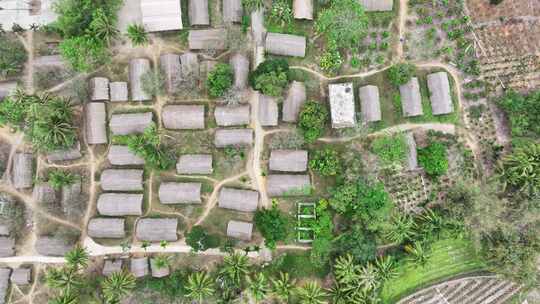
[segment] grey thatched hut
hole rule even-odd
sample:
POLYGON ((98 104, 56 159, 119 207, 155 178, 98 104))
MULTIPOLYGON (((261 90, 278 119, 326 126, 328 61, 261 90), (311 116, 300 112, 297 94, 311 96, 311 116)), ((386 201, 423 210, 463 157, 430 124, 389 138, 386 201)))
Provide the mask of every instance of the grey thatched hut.
POLYGON ((165 77, 165 88, 169 94, 174 93, 178 91, 178 84, 182 77, 182 69, 180 61, 180 56, 176 54, 164 54, 160 56, 160 67, 162 72, 165 77))
POLYGON ((250 241, 252 237, 253 224, 252 223, 232 220, 228 222, 227 229, 227 236, 245 241, 250 241))
POLYGON ((100 182, 102 189, 106 191, 143 191, 143 170, 129 169, 107 169, 102 172, 100 182))
POLYGON ((61 193, 61 200, 60 200, 62 208, 65 214, 69 217, 71 217, 73 212, 77 212, 78 206, 81 202, 81 196, 82 188, 81 181, 82 180, 78 179, 71 184, 62 186, 61 193))
POLYGON ((242 105, 240 106, 218 106, 215 108, 214 115, 216 122, 218 126, 235 126, 248 125, 250 122, 250 109, 249 105, 242 105))
POLYGON ((182 73, 182 79, 193 78, 197 79, 200 75, 200 66, 197 54, 195 53, 190 52, 186 52, 180 56, 181 65, 182 73))
POLYGON ((226 38, 227 36, 225 29, 210 29, 206 30, 189 30, 188 40, 189 48, 192 50, 223 50, 227 48, 226 38))
POLYGON ((110 95, 110 101, 113 102, 126 102, 129 100, 128 93, 128 86, 127 82, 111 82, 109 83, 110 95))
POLYGON ((450 92, 450 86, 448 76, 446 72, 439 72, 427 75, 427 82, 430 94, 430 98, 432 110, 433 115, 439 115, 448 114, 453 112, 452 98, 450 92))
POLYGON ((36 240, 35 245, 35 251, 41 255, 50 256, 57 256, 62 257, 74 247, 72 244, 69 244, 64 240, 56 237, 42 236, 36 240))
POLYGON ((270 171, 293 172, 304 172, 307 170, 308 156, 308 152, 305 150, 272 150, 270 156, 269 165, 270 171))
POLYGON ((382 117, 381 115, 381 111, 379 93, 378 87, 371 85, 359 87, 359 96, 361 104, 361 114, 363 123, 369 122, 373 122, 380 121, 382 117))
POLYGON ((306 90, 305 86, 303 82, 293 81, 288 91, 287 96, 283 104, 283 122, 295 122, 298 120, 298 116, 306 100, 306 90))
POLYGON ((12 269, 3 267, 4 268, 0 268, 0 304, 4 304, 5 303, 9 288, 9 280, 11 272, 11 270, 12 269))
POLYGON ((88 226, 88 236, 95 238, 124 238, 126 234, 125 231, 125 220, 122 218, 94 218, 89 221, 88 226))
POLYGON ((402 112, 404 117, 411 117, 423 115, 423 111, 422 106, 420 89, 419 85, 418 78, 414 77, 406 84, 399 87, 400 91, 402 107, 402 112))
POLYGON ((407 159, 407 166, 409 170, 415 170, 418 168, 417 151, 416 140, 415 142, 414 136, 412 132, 409 132, 405 134, 405 138, 407 143, 408 148, 407 159))
POLYGON ((305 57, 306 49, 306 37, 301 36, 286 34, 272 33, 268 33, 266 37, 265 47, 267 52, 274 55, 290 56, 301 57, 305 57))
POLYGON ((237 53, 232 56, 230 60, 230 64, 234 72, 234 87, 237 89, 242 90, 247 87, 248 77, 250 67, 250 63, 248 58, 240 53, 237 53))
POLYGON ((178 220, 174 218, 144 218, 138 220, 136 227, 136 236, 138 240, 143 241, 159 242, 160 241, 177 241, 178 238, 177 233, 178 220))
POLYGON ((170 273, 170 269, 168 265, 167 265, 160 267, 162 265, 158 265, 157 261, 155 258, 151 258, 150 261, 150 265, 151 273, 152 277, 159 278, 165 277, 169 275, 170 273))
POLYGON ((169 182, 165 182, 160 184, 159 191, 159 199, 162 204, 198 204, 202 203, 201 197, 201 193, 202 183, 185 183, 169 182))
POLYGON ((136 194, 114 193, 106 193, 100 195, 97 202, 97 209, 100 214, 106 216, 138 216, 142 215, 143 194, 136 194))
POLYGON ((208 0, 189 0, 189 18, 191 26, 196 25, 210 25, 209 13, 208 0))
POLYGON ((143 277, 147 275, 148 275, 149 271, 148 266, 148 259, 147 257, 143 257, 141 258, 132 258, 130 262, 130 270, 133 275, 137 278, 143 277))
POLYGON ((34 186, 32 194, 32 197, 35 202, 42 204, 52 204, 56 202, 56 192, 50 184, 46 183, 39 183, 34 186))
POLYGON ((5 97, 9 96, 15 92, 17 88, 17 83, 15 82, 1 82, 0 85, 0 101, 2 101, 5 97))
POLYGON ((122 259, 114 259, 112 260, 105 260, 104 265, 102 270, 102 274, 105 276, 109 276, 114 273, 122 271, 123 261, 122 259))
POLYGON ((259 194, 257 191, 249 190, 245 190, 230 188, 222 188, 219 195, 218 202, 219 207, 238 211, 247 212, 252 212, 257 210, 259 199, 259 194))
POLYGON ((76 142, 76 144, 71 148, 63 150, 58 150, 48 153, 46 157, 47 157, 47 161, 50 163, 54 162, 67 161, 75 160, 81 158, 82 156, 80 149, 80 142, 76 142))
POLYGON ((251 146, 253 142, 253 129, 220 129, 215 132, 215 136, 214 143, 216 147, 221 148, 229 146, 251 146))
POLYGON ((269 127, 278 125, 278 105, 275 97, 268 96, 259 94, 259 122, 261 126, 267 126, 269 127))
POLYGON ((293 3, 294 18, 297 19, 302 19, 313 20, 313 0, 294 0, 293 3))
POLYGON ((112 115, 109 125, 111 132, 115 135, 123 135, 138 134, 143 133, 145 129, 149 127, 153 123, 152 119, 153 115, 152 112, 147 112, 145 113, 138 113, 120 114, 116 114, 112 115))
POLYGON ((353 83, 341 83, 337 84, 329 84, 329 98, 332 123, 332 128, 341 128, 354 127, 356 124, 356 117, 354 97, 353 83))
POLYGON ((127 165, 142 165, 145 163, 144 159, 129 150, 128 146, 112 145, 109 150, 107 158, 112 165, 120 165, 118 166, 127 165))
POLYGON ((11 283, 21 286, 27 285, 31 283, 32 276, 32 272, 31 268, 14 268, 12 272, 10 278, 11 283))
POLYGON ((32 154, 26 153, 16 153, 13 158, 12 179, 14 188, 19 189, 23 189, 32 187, 33 181, 33 158, 32 154))
POLYGON ((223 21, 231 23, 236 22, 238 23, 242 21, 243 11, 241 0, 223 0, 223 21))
POLYGON ((85 104, 85 125, 86 137, 87 143, 91 145, 96 144, 107 144, 107 135, 106 122, 107 116, 106 112, 106 108, 105 103, 95 102, 85 104))
POLYGON ((7 257, 14 256, 15 254, 15 241, 13 238, 9 237, 0 237, 0 257, 7 257))
POLYGON ((213 174, 212 155, 200 154, 189 154, 180 156, 176 166, 177 172, 179 174, 213 174))
POLYGON ((131 59, 129 65, 129 79, 131 91, 131 99, 134 101, 145 101, 150 100, 153 98, 143 90, 142 82, 141 77, 145 74, 151 71, 150 62, 147 58, 137 58, 135 59, 131 59))
POLYGON ((395 0, 360 0, 360 2, 364 8, 366 12, 383 11, 392 11, 393 7, 393 1, 395 0))
POLYGON ((205 109, 203 105, 171 105, 163 107, 162 114, 163 125, 168 129, 180 130, 203 129, 205 128, 205 109))
POLYGON ((273 174, 268 176, 267 181, 267 188, 269 197, 290 196, 301 196, 308 195, 311 191, 311 184, 309 175, 291 175, 277 174, 273 174))
POLYGON ((109 100, 109 81, 107 78, 103 77, 93 77, 90 81, 90 97, 92 101, 104 101, 109 100))
POLYGON ((10 235, 10 228, 9 224, 5 224, 4 223, 0 224, 0 236, 6 236, 10 235))

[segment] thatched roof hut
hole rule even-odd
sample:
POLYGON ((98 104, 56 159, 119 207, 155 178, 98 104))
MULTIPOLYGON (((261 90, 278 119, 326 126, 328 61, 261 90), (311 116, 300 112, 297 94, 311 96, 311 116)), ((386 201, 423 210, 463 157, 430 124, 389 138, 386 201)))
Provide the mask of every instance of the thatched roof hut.
POLYGON ((126 146, 116 145, 112 145, 109 150, 107 158, 112 165, 117 165, 121 166, 126 165, 142 165, 145 163, 144 159, 134 153, 126 146))
POLYGON ((0 257, 7 257, 14 256, 15 254, 15 241, 13 238, 9 237, 0 237, 0 257))
POLYGON ((82 156, 80 149, 80 142, 76 142, 76 144, 71 148, 63 150, 59 150, 48 153, 46 157, 47 157, 47 161, 50 163, 54 162, 67 161, 75 160, 81 158, 82 156))
POLYGON ((414 136, 412 132, 407 132, 405 135, 406 141, 408 146, 407 161, 407 166, 409 170, 414 170, 418 168, 417 151, 416 140, 415 142, 414 136))
POLYGON ((151 258, 150 261, 150 265, 151 273, 152 277, 159 278, 165 277, 169 275, 170 273, 170 269, 168 265, 162 267, 158 267, 162 265, 158 265, 157 261, 155 258, 151 258))
POLYGON ((303 196, 309 194, 311 191, 311 184, 309 175, 296 175, 274 174, 270 174, 267 179, 267 189, 269 197, 290 196, 303 196))
POLYGON ((16 284, 20 286, 22 286, 30 284, 32 277, 32 272, 31 268, 14 268, 12 272, 10 278, 11 283, 16 284))
POLYGON ((143 133, 145 129, 151 125, 153 116, 152 112, 147 112, 145 113, 138 113, 120 114, 116 114, 112 115, 109 125, 111 132, 115 135, 128 135, 132 134, 143 133))
POLYGON ((1 268, 0 269, 0 304, 4 304, 5 303, 9 288, 9 280, 11 272, 10 268, 3 267, 1 268))
POLYGON ((356 124, 356 117, 354 97, 353 83, 341 83, 337 84, 329 84, 329 99, 331 114, 332 124, 332 128, 341 128, 354 127, 356 124))
POLYGON ((177 233, 178 219, 174 218, 143 218, 138 220, 136 228, 136 236, 138 240, 143 241, 159 242, 160 241, 177 241, 178 238, 177 233))
POLYGON ((261 126, 267 126, 269 127, 278 125, 278 105, 275 97, 268 96, 259 94, 259 122, 261 126))
POLYGON ((57 256, 62 257, 74 247, 72 244, 68 244, 65 240, 55 237, 45 236, 41 236, 36 240, 35 245, 35 251, 41 255, 50 256, 57 256))
POLYGON ((267 52, 274 55, 290 56, 301 57, 305 57, 306 49, 306 37, 300 36, 287 34, 271 33, 267 33, 266 40, 265 44, 267 52))
POLYGON ((366 12, 383 11, 392 11, 393 7, 393 1, 395 0, 360 0, 360 2, 364 8, 366 12))
POLYGON ((122 271, 123 261, 122 259, 114 259, 112 260, 105 260, 104 265, 102 270, 102 274, 105 276, 109 276, 114 273, 116 272, 120 272, 122 271))
POLYGON ((197 54, 195 53, 190 52, 186 52, 180 56, 181 66, 183 79, 188 78, 198 78, 200 75, 200 66, 197 54))
POLYGON ((447 73, 445 72, 439 72, 427 75, 427 82, 430 93, 430 98, 432 110, 433 115, 439 115, 448 114, 453 112, 452 98, 450 92, 450 86, 447 73))
POLYGON ((188 40, 189 48, 192 50, 223 50, 227 48, 226 38, 227 36, 225 29, 209 29, 205 30, 189 30, 188 40))
POLYGON ((129 65, 129 79, 131 91, 131 99, 134 101, 145 101, 150 100, 153 98, 143 90, 141 77, 145 74, 151 71, 150 62, 147 58, 136 58, 130 60, 129 65))
POLYGON ((99 196, 97 203, 97 209, 100 214, 106 216, 138 216, 142 215, 143 194, 110 193, 104 193, 99 196))
POLYGON ((162 118, 164 127, 168 129, 182 130, 199 129, 205 129, 205 109, 203 105, 170 105, 163 107, 162 113, 162 118))
POLYGON ((73 183, 69 185, 62 186, 61 193, 61 200, 60 200, 62 208, 65 214, 69 217, 73 211, 76 211, 77 204, 80 203, 81 194, 82 190, 81 182, 80 178, 73 183))
POLYGON ((162 204, 198 204, 202 203, 201 197, 201 193, 202 183, 189 183, 165 182, 160 184, 159 191, 159 199, 162 204))
POLYGON ((125 231, 125 219, 121 218, 92 218, 88 223, 88 236, 95 238, 124 238, 126 234, 125 231))
POLYGON ((1 82, 0 85, 0 101, 4 99, 5 97, 9 96, 14 93, 17 87, 17 83, 13 81, 14 82, 1 82))
POLYGON ((111 82, 109 83, 110 93, 110 101, 113 102, 126 102, 129 100, 128 95, 128 86, 127 82, 111 82))
POLYGON ((23 189, 32 187, 33 181, 33 158, 32 154, 26 153, 16 153, 13 158, 12 177, 13 187, 17 189, 23 189))
POLYGON ((51 204, 55 203, 56 199, 56 194, 55 190, 50 184, 42 182, 35 185, 33 189, 32 196, 33 200, 38 203, 43 204, 51 204))
POLYGON ((298 120, 298 116, 306 100, 306 90, 305 86, 303 82, 293 81, 290 86, 288 91, 287 96, 283 103, 283 122, 295 122, 298 120))
POLYGON ((227 236, 245 241, 250 241, 252 236, 253 225, 252 223, 232 220, 228 222, 227 229, 227 236))
POLYGON ((293 172, 304 172, 307 170, 308 156, 308 152, 305 150, 272 150, 270 156, 269 165, 270 171, 293 172))
POLYGON ((294 18, 297 19, 302 19, 313 20, 313 0, 294 0, 293 3, 294 18))
POLYGON ((220 129, 215 132, 215 136, 214 143, 216 147, 221 148, 229 146, 251 146, 253 142, 253 129, 220 129))
POLYGON ((230 59, 230 64, 234 72, 234 87, 240 90, 247 88, 248 76, 250 67, 250 63, 248 58, 244 55, 240 53, 235 53, 230 59))
POLYGON ((215 108, 214 115, 216 122, 218 126, 224 126, 226 127, 231 126, 235 126, 248 125, 250 122, 250 105, 241 105, 239 106, 218 106, 215 108))
POLYGON ((421 96, 418 78, 414 77, 406 84, 399 87, 401 96, 402 110, 403 116, 407 117, 411 117, 423 115, 423 112, 421 100, 421 96))
POLYGON ((0 236, 6 236, 10 235, 10 228, 9 224, 5 224, 4 223, 0 224, 0 236))
POLYGON ((164 31, 179 30, 183 28, 182 21, 182 15, 180 1, 176 0, 140 0, 140 9, 142 22, 147 32, 155 32, 164 31))
POLYGON ((213 174, 212 155, 200 154, 189 154, 180 156, 178 161, 176 165, 176 169, 178 174, 213 174))
POLYGON ((238 211, 247 212, 252 212, 257 210, 259 199, 259 194, 257 191, 249 190, 245 190, 230 188, 222 188, 219 195, 218 202, 219 207, 238 211))
POLYGON ((106 122, 107 116, 106 112, 106 108, 105 103, 95 102, 85 104, 85 125, 86 137, 87 143, 91 145, 96 144, 107 144, 107 135, 106 122))
POLYGON ((147 257, 143 257, 141 258, 132 258, 130 262, 130 270, 133 275, 137 278, 143 277, 147 275, 148 275, 149 271, 148 266, 148 259, 147 257))
POLYGON ((182 69, 180 61, 180 56, 176 54, 164 54, 160 56, 160 68, 163 73, 165 77, 165 87, 168 93, 175 93, 178 89, 178 84, 182 77, 182 69))
POLYGON ((93 101, 104 101, 109 100, 109 79, 108 79, 104 77, 94 77, 90 79, 90 99, 93 101))
POLYGON ((129 169, 107 169, 102 172, 100 180, 101 188, 106 191, 143 191, 143 170, 129 169))
POLYGON ((238 23, 242 21, 243 11, 241 0, 223 0, 223 21, 226 22, 231 23, 236 22, 238 23))
POLYGON ((208 4, 208 0, 189 0, 189 18, 191 26, 198 25, 210 25, 209 10, 208 4))
POLYGON ((359 96, 361 103, 361 114, 363 123, 369 122, 373 122, 380 121, 382 117, 381 115, 381 111, 379 95, 379 91, 377 86, 369 85, 367 86, 359 87, 359 96))

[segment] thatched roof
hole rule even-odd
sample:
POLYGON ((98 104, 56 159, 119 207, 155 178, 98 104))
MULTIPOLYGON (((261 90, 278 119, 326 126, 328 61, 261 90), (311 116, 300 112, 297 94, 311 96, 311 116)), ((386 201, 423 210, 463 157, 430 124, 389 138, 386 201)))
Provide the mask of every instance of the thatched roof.
POLYGON ((278 107, 277 102, 275 97, 266 96, 266 95, 259 94, 259 122, 261 126, 278 126, 278 107))
POLYGON ((306 39, 304 36, 300 36, 287 34, 271 33, 267 33, 266 40, 265 44, 267 52, 274 55, 292 56, 299 57, 305 57, 306 49, 306 39))
POLYGON ((201 196, 201 191, 202 183, 183 183, 169 182, 165 182, 160 184, 159 191, 159 199, 162 204, 198 204, 202 203, 201 196))
POLYGON ((151 258, 150 261, 150 265, 151 273, 152 277, 159 278, 165 277, 169 275, 170 273, 170 269, 168 265, 167 265, 164 267, 158 267, 157 263, 155 258, 151 258))
POLYGON ((309 194, 311 190, 311 184, 309 175, 296 175, 274 174, 270 174, 267 179, 267 189, 269 197, 290 196, 303 196, 309 194))
POLYGON ((143 277, 147 275, 148 275, 149 271, 148 266, 148 259, 147 257, 143 257, 141 258, 132 258, 130 262, 130 270, 133 275, 137 278, 143 277))
POLYGON ((14 256, 15 254, 15 241, 13 238, 9 237, 0 237, 0 257, 7 257, 14 256))
POLYGON ((229 209, 245 212, 252 212, 257 210, 259 199, 259 194, 257 191, 249 190, 243 190, 231 188, 222 188, 219 195, 218 201, 219 207, 229 209))
POLYGON ((170 105, 163 107, 162 113, 162 118, 164 127, 168 129, 182 130, 183 129, 205 129, 205 109, 203 105, 170 105))
POLYGON ((21 286, 23 285, 27 285, 31 282, 32 276, 32 272, 31 268, 16 268, 12 271, 10 279, 11 283, 16 284, 21 286))
POLYGON ((108 79, 104 77, 94 77, 90 79, 90 99, 93 101, 104 101, 109 100, 109 79, 108 79))
POLYGON ((88 144, 107 144, 107 135, 106 122, 107 116, 106 112, 106 108, 105 103, 95 102, 85 104, 85 119, 86 139, 88 144))
POLYGON ((364 86, 359 88, 359 96, 361 103, 361 113, 363 122, 373 122, 381 120, 381 112, 379 95, 379 91, 377 86, 370 85, 364 86))
POLYGON ((122 270, 123 260, 121 259, 114 259, 112 260, 105 260, 104 265, 102 270, 102 274, 105 276, 109 276, 114 273, 117 272, 121 272, 122 270))
POLYGON ((109 83, 110 93, 110 101, 113 102, 126 102, 129 100, 128 95, 128 86, 127 82, 111 82, 109 83))
POLYGON ((313 20, 313 0, 294 0, 293 3, 294 18, 297 19, 302 19, 313 20))
POLYGON ((221 148, 229 146, 251 146, 253 142, 253 129, 220 129, 215 132, 215 138, 214 143, 216 147, 221 148))
POLYGON ((414 138, 413 132, 409 132, 405 134, 405 136, 408 147, 407 161, 407 165, 409 170, 414 170, 418 168, 417 151, 416 142, 414 138))
POLYGON ((408 117, 418 116, 423 115, 423 112, 421 100, 421 96, 418 78, 414 77, 406 84, 399 87, 400 91, 402 107, 403 116, 408 117))
POLYGON ((180 56, 176 54, 164 54, 160 56, 160 68, 163 73, 165 77, 165 87, 168 93, 173 93, 177 91, 179 82, 182 77, 182 69, 180 61, 180 56))
POLYGON ((354 98, 354 94, 353 83, 341 83, 337 84, 329 84, 329 98, 332 123, 332 128, 341 128, 354 127, 356 124, 356 116, 354 98))
POLYGON ((17 83, 15 82, 3 82, 1 83, 0 84, 0 101, 4 99, 6 97, 14 93, 17 87, 17 83))
POLYGON ((141 78, 144 74, 148 73, 151 69, 149 60, 145 58, 136 58, 130 60, 129 65, 129 78, 131 93, 131 99, 134 101, 145 101, 153 99, 149 94, 145 93, 142 87, 142 83, 141 78))
POLYGON ((249 105, 241 105, 239 106, 218 106, 215 108, 214 115, 216 122, 218 126, 237 126, 246 125, 250 123, 250 109, 249 105))
POLYGON ((138 220, 136 228, 136 236, 138 240, 142 241, 146 241, 157 242, 165 240, 166 241, 177 241, 178 238, 177 233, 178 219, 174 218, 144 218, 138 220))
POLYGON ((69 244, 64 240, 57 237, 41 236, 36 240, 35 245, 35 249, 39 254, 49 256, 63 256, 74 247, 72 244, 69 244))
POLYGON ((26 153, 16 153, 13 158, 12 179, 14 188, 19 189, 29 188, 32 187, 33 181, 33 158, 32 154, 26 153))
POLYGON ((145 129, 151 125, 153 116, 152 112, 147 112, 145 113, 138 113, 120 114, 116 114, 112 115, 109 125, 111 132, 115 135, 128 135, 132 134, 143 133, 145 129))
POLYGON ((212 174, 213 170, 212 159, 212 155, 198 154, 189 154, 180 156, 176 166, 177 174, 212 174))
POLYGON ((291 172, 303 172, 307 170, 308 156, 308 152, 305 150, 272 150, 270 155, 269 166, 270 170, 274 171, 291 172))
POLYGON ((129 150, 127 146, 116 145, 112 145, 109 150, 107 157, 109 161, 112 165, 142 165, 145 163, 144 159, 129 150))
POLYGON ((251 30, 253 39, 257 48, 262 46, 264 50, 264 38, 266 33, 266 29, 264 23, 264 9, 259 9, 251 12, 251 30))
POLYGON ((107 216, 121 216, 138 215, 142 215, 143 194, 110 193, 109 193, 104 193, 99 196, 97 203, 97 209, 99 214, 107 216))
POLYGON ((102 189, 106 191, 143 191, 143 170, 129 169, 107 169, 102 172, 100 182, 102 189))
POLYGON ((70 210, 73 210, 72 206, 76 205, 80 201, 80 197, 82 189, 80 179, 71 184, 63 186, 61 190, 61 198, 60 202, 64 212, 69 216, 70 210))
POLYGON ((227 48, 226 40, 227 36, 225 29, 209 29, 207 30, 190 30, 189 33, 188 40, 189 48, 193 50, 203 50, 212 49, 223 50, 227 48))
POLYGON ((210 25, 209 13, 208 0, 189 0, 189 18, 191 26, 196 25, 210 25))
POLYGON ((199 64, 198 55, 195 53, 190 52, 186 52, 180 56, 182 76, 183 78, 190 77, 194 78, 198 78, 200 74, 200 68, 199 64))
POLYGON ((437 115, 448 114, 453 112, 452 98, 450 92, 450 87, 447 72, 439 72, 437 73, 429 74, 427 77, 427 82, 430 93, 430 98, 432 109, 433 115, 437 115))
POLYGON ((33 189, 32 196, 34 201, 40 204, 51 204, 55 202, 56 200, 56 194, 55 190, 50 184, 46 183, 40 183, 35 185, 33 189))
POLYGON ((0 236, 8 236, 10 233, 10 228, 9 224, 5 224, 4 223, 0 224, 0 236))
POLYGON ((182 21, 182 15, 180 1, 176 0, 140 0, 142 22, 147 32, 155 32, 164 31, 179 30, 183 28, 182 21))
POLYGON ((48 153, 46 157, 47 157, 47 161, 50 163, 55 162, 65 161, 69 161, 78 159, 82 157, 82 155, 80 151, 80 142, 76 142, 76 143, 72 148, 64 150, 59 150, 48 153))
POLYGON ((248 58, 240 53, 235 53, 230 59, 230 65, 232 66, 234 73, 234 87, 240 90, 247 88, 248 76, 250 67, 250 63, 248 58))
POLYGON ((125 220, 122 218, 92 218, 88 223, 88 236, 95 238, 124 238, 126 233, 125 232, 125 220))
POLYGON ((242 5, 241 0, 223 0, 223 21, 232 23, 233 22, 238 22, 238 23, 242 21, 243 9, 242 5))
POLYGON ((360 2, 367 12, 380 11, 391 11, 393 8, 393 1, 395 0, 360 0, 360 2))
POLYGON ((283 122, 295 122, 298 120, 298 116, 306 100, 306 90, 305 86, 303 82, 293 81, 288 91, 287 96, 283 103, 283 122))
POLYGON ((9 286, 9 280, 11 272, 11 268, 6 268, 2 267, 4 268, 0 268, 0 304, 4 304, 5 303, 8 292, 9 286))
POLYGON ((227 236, 245 241, 250 241, 252 236, 253 225, 252 223, 232 220, 228 222, 227 229, 227 236))

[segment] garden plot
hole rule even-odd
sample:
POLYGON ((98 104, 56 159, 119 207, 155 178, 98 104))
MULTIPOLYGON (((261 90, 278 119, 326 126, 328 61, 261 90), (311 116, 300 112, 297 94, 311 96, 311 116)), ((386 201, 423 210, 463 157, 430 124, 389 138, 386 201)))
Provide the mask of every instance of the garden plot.
POLYGON ((425 204, 429 199, 431 195, 431 190, 432 184, 430 181, 421 170, 411 172, 387 176, 383 180, 387 191, 392 197, 397 206, 401 209, 407 212, 417 212, 419 207, 425 204))
POLYGON ((297 233, 297 242, 303 244, 308 244, 313 242, 314 238, 314 233, 312 228, 312 221, 316 221, 316 210, 315 203, 297 203, 297 228, 296 226, 297 233))
POLYGON ((496 5, 491 5, 489 1, 479 0, 467 0, 467 6, 472 18, 476 22, 482 22, 494 20, 501 18, 509 18, 521 16, 540 16, 540 3, 535 1, 525 0, 521 0, 503 1, 496 5))

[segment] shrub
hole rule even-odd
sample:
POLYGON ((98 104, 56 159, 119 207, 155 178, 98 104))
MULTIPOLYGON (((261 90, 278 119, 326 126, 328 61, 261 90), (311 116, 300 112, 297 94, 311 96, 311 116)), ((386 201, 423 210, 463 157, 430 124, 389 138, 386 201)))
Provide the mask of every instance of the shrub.
POLYGON ((76 176, 73 174, 67 171, 57 170, 53 170, 48 173, 48 182, 54 189, 58 190, 62 188, 63 186, 67 186, 72 184, 75 182, 76 176))
POLYGON ((375 240, 371 234, 366 232, 360 224, 355 224, 350 229, 345 232, 340 234, 334 241, 334 249, 338 255, 342 255, 350 253, 357 262, 366 262, 375 259, 377 247, 375 240))
POLYGON ((298 126, 304 138, 307 143, 312 143, 316 141, 324 133, 325 125, 326 121, 329 114, 328 111, 323 104, 318 103, 314 101, 307 101, 299 115, 299 121, 298 126))
POLYGON ((233 81, 233 72, 231 67, 229 64, 219 63, 215 67, 212 71, 208 73, 207 84, 209 91, 210 96, 215 97, 220 97, 224 95, 229 89, 232 85, 233 81))
POLYGON ((329 148, 325 148, 324 150, 319 150, 312 154, 309 163, 309 168, 317 172, 322 176, 334 176, 341 172, 341 164, 340 159, 337 152, 329 148))
POLYGON ((406 63, 401 63, 394 65, 388 69, 388 77, 391 83, 397 86, 403 85, 410 81, 410 80, 414 75, 416 73, 416 69, 414 65, 406 63))
POLYGON ((275 249, 277 241, 284 241, 288 234, 290 228, 290 224, 288 218, 284 213, 280 211, 275 202, 273 202, 271 209, 258 209, 255 214, 254 219, 255 224, 257 228, 265 239, 265 245, 271 249, 275 249))
POLYGON ((186 236, 186 243, 191 247, 194 252, 203 251, 212 248, 218 248, 220 245, 220 240, 217 236, 211 235, 204 228, 200 226, 194 226, 189 232, 186 236))
POLYGON ((153 124, 144 130, 143 134, 133 135, 126 137, 126 143, 130 151, 141 157, 145 160, 145 166, 152 169, 159 170, 167 170, 173 168, 176 162, 176 158, 174 154, 166 150, 167 148, 162 144, 160 136, 155 125, 153 124))
POLYGON ((530 195, 534 195, 540 193, 540 144, 534 143, 532 142, 516 149, 510 154, 504 157, 497 170, 498 178, 506 189, 516 191, 530 195))
POLYGON ((360 42, 361 39, 366 36, 367 32, 368 19, 361 4, 355 0, 335 0, 331 2, 330 7, 323 9, 319 14, 315 24, 315 28, 317 32, 326 36, 328 42, 335 43, 337 48, 341 48, 352 47, 360 42))
POLYGON ((293 19, 293 13, 290 4, 288 0, 273 0, 269 16, 270 21, 281 26, 285 26, 287 24, 291 23, 293 19))
POLYGON ((282 59, 271 59, 265 61, 258 66, 256 70, 250 73, 249 79, 250 83, 253 88, 262 92, 263 94, 277 97, 281 95, 283 91, 289 82, 289 66, 286 60, 282 59))
POLYGON ((407 156, 408 148, 405 138, 404 134, 398 134, 393 136, 384 136, 376 138, 371 144, 371 148, 372 152, 376 154, 385 166, 396 166, 401 164, 405 160, 407 156))
POLYGON ((341 56, 341 55, 337 49, 330 49, 326 51, 325 51, 320 58, 319 63, 320 66, 323 71, 332 73, 336 73, 341 67, 343 62, 341 56))
POLYGON ((133 45, 144 45, 148 43, 148 36, 146 31, 143 25, 137 24, 130 24, 127 29, 127 36, 131 41, 133 45))
POLYGON ((245 9, 249 12, 260 9, 264 7, 264 0, 242 0, 242 4, 245 9))
POLYGON ((517 136, 538 137, 540 134, 540 89, 528 95, 522 95, 514 91, 510 90, 496 102, 506 113, 510 121, 512 135, 517 136))
POLYGON ((424 148, 418 149, 418 162, 424 169, 427 174, 432 177, 438 177, 445 174, 448 169, 448 163, 446 147, 441 143, 437 142, 433 142, 424 148))
POLYGON ((141 83, 142 89, 145 93, 154 97, 163 95, 165 92, 165 77, 160 68, 155 70, 150 69, 145 73, 141 77, 141 83))
POLYGON ((21 73, 24 67, 27 57, 26 51, 22 43, 15 38, 11 38, 6 35, 0 35, 0 77, 9 77, 21 73))

